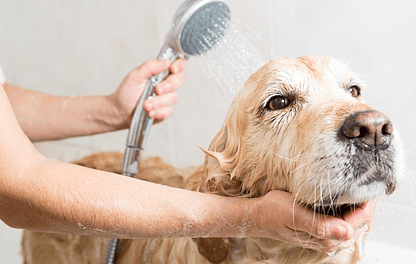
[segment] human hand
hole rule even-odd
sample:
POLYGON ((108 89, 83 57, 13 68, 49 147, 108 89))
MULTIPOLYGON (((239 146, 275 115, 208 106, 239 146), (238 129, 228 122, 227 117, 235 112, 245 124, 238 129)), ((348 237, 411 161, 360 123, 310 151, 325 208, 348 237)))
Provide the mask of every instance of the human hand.
MULTIPOLYGON (((354 209, 353 211, 349 212, 343 216, 343 219, 352 226, 354 231, 353 240, 359 237, 364 232, 368 231, 372 221, 377 202, 377 201, 378 200, 374 199, 366 203, 363 204, 359 207, 354 209)), ((345 243, 343 244, 347 244, 349 243, 345 243)))
POLYGON ((283 191, 271 191, 263 197, 259 198, 258 203, 254 211, 250 237, 251 236, 268 237, 293 244, 297 246, 312 249, 323 252, 333 252, 341 248, 347 248, 352 245, 352 241, 360 235, 365 229, 364 227, 371 222, 376 203, 375 200, 345 215, 343 219, 325 215, 318 214, 296 203, 292 195, 283 191))
POLYGON ((163 121, 172 114, 173 104, 177 101, 177 97, 175 90, 181 86, 185 81, 185 76, 183 72, 185 67, 185 61, 182 59, 178 59, 172 64, 167 60, 151 60, 144 63, 140 66, 129 73, 124 79, 116 91, 108 97, 110 101, 115 107, 122 124, 122 127, 128 128, 138 101, 144 90, 146 83, 151 76, 158 74, 166 70, 170 70, 170 75, 155 87, 155 92, 157 96, 147 99, 144 103, 144 109, 150 117, 155 119, 155 123, 163 121))

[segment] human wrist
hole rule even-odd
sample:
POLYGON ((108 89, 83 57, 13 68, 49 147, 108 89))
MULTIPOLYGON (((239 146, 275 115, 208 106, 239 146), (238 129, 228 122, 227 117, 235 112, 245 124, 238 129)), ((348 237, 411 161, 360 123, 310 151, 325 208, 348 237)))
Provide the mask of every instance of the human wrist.
POLYGON ((260 236, 263 231, 264 233, 264 229, 262 232, 262 219, 263 213, 262 213, 264 205, 263 204, 263 197, 259 197, 261 198, 255 198, 247 199, 247 201, 245 210, 246 216, 245 214, 243 223, 245 224, 246 228, 246 232, 245 236, 252 237, 256 237, 260 236))
POLYGON ((247 236, 252 237, 259 237, 280 238, 280 234, 276 233, 276 230, 284 230, 285 222, 290 214, 289 218, 292 219, 292 206, 291 196, 285 192, 279 191, 272 191, 263 196, 256 198, 251 198, 249 203, 247 212, 249 212, 248 219, 249 228, 247 231, 247 236), (290 212, 286 211, 290 208, 290 212), (289 204, 289 207, 284 207, 289 204))
POLYGON ((205 202, 205 206, 206 210, 202 210, 199 205, 192 206, 188 209, 184 220, 182 220, 183 225, 179 236, 204 237, 246 237, 248 233, 251 233, 252 216, 253 212, 252 211, 255 207, 256 199, 252 199, 235 197, 226 197, 210 194, 210 202, 205 202))
POLYGON ((104 123, 113 128, 113 130, 117 130, 124 129, 128 128, 131 120, 131 113, 123 109, 122 105, 112 93, 111 95, 103 96, 102 98, 105 110, 103 112, 102 119, 104 123))
POLYGON ((252 198, 230 197, 222 197, 228 200, 223 201, 221 205, 214 208, 221 208, 222 212, 217 219, 212 219, 215 221, 211 221, 214 228, 219 226, 221 228, 215 232, 218 233, 211 236, 222 237, 252 237, 257 235, 259 230, 258 226, 259 198, 252 198))

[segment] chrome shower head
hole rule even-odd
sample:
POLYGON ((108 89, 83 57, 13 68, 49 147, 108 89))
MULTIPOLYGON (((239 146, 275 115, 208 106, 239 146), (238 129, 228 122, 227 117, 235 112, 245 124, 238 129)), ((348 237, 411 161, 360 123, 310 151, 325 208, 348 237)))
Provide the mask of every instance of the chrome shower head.
POLYGON ((169 47, 176 56, 181 54, 186 56, 199 55, 204 53, 217 43, 224 35, 229 25, 231 17, 231 13, 227 4, 223 1, 207 0, 188 0, 181 5, 175 13, 173 22, 169 33, 166 38, 165 44, 160 53, 160 58, 167 58, 163 55, 169 47))

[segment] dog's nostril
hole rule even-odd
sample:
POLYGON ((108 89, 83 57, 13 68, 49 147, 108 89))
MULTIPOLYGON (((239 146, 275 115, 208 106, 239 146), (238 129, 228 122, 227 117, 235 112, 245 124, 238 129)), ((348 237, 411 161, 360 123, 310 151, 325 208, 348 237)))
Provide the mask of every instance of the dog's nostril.
POLYGON ((391 123, 392 122, 387 122, 389 123, 384 124, 382 128, 382 134, 385 135, 391 135, 393 131, 393 127, 391 123))
POLYGON ((393 126, 389 119, 383 114, 379 112, 371 110, 373 111, 368 111, 358 112, 351 115, 347 117, 340 129, 341 135, 343 138, 352 139, 355 145, 360 148, 367 149, 384 149, 388 147, 390 143, 391 136, 393 131, 393 126))
POLYGON ((360 138, 364 137, 368 134, 368 130, 365 126, 361 126, 359 130, 360 131, 359 134, 358 138, 360 138))
POLYGON ((351 139, 358 138, 362 138, 366 136, 369 133, 368 128, 355 120, 350 120, 348 118, 341 128, 341 131, 343 135, 344 136, 351 139))

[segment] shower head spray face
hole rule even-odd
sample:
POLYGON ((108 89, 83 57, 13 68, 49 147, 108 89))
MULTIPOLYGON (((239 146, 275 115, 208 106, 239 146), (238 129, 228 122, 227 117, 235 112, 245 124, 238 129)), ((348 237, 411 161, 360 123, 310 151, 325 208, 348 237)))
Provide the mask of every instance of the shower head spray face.
POLYGON ((229 24, 230 18, 230 11, 227 5, 221 2, 210 2, 201 7, 189 18, 184 27, 180 39, 180 43, 183 51, 189 55, 199 55, 206 52, 222 38, 229 24))
POLYGON ((175 14, 171 30, 167 37, 165 45, 173 49, 175 53, 191 56, 205 53, 223 37, 229 25, 231 17, 231 13, 227 4, 223 1, 207 0, 188 0, 180 6, 175 14))

